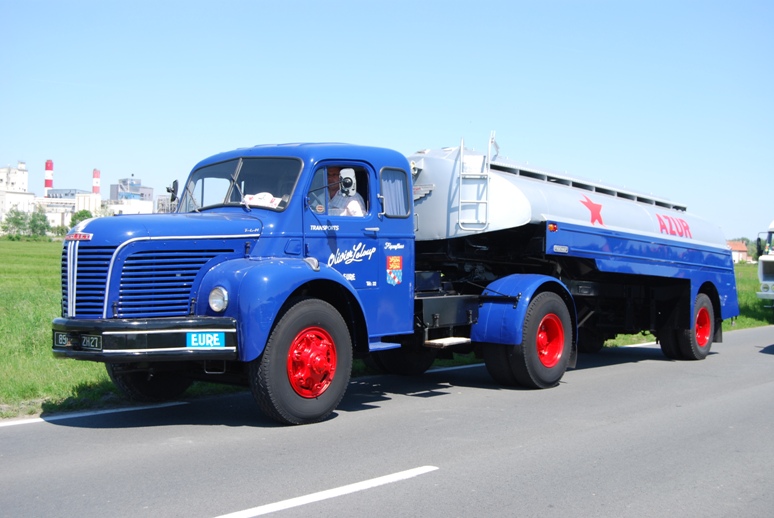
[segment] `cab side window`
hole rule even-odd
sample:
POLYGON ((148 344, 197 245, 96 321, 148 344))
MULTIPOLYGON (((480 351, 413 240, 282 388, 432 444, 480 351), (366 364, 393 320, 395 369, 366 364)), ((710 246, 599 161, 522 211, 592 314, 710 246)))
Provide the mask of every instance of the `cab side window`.
POLYGON ((400 169, 386 168, 381 171, 380 177, 382 194, 384 198, 384 204, 383 211, 387 217, 405 218, 410 215, 409 181, 407 173, 400 169))
POLYGON ((310 208, 314 213, 338 216, 364 217, 368 211, 366 201, 368 198, 367 171, 361 168, 333 164, 318 169, 315 173, 309 195, 310 208))

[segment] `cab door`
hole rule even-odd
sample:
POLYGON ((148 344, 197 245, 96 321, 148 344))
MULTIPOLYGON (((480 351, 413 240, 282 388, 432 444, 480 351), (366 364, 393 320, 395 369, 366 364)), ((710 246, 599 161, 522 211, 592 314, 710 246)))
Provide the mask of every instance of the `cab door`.
POLYGON ((380 187, 376 172, 366 163, 328 161, 318 164, 308 193, 304 211, 304 230, 307 255, 316 258, 320 263, 338 271, 346 282, 357 290, 362 302, 368 325, 368 333, 371 338, 394 334, 411 333, 413 328, 413 262, 404 258, 413 248, 413 228, 411 234, 411 247, 405 242, 397 241, 389 223, 385 224, 380 187), (335 190, 329 189, 328 176, 328 167, 354 170, 355 188, 363 202, 363 216, 336 215, 330 203, 335 190))

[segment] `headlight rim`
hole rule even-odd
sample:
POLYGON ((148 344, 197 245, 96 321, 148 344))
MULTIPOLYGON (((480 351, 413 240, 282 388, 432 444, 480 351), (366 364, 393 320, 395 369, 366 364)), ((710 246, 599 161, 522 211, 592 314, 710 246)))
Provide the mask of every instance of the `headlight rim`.
POLYGON ((229 299, 228 292, 224 286, 215 286, 210 292, 208 298, 208 304, 210 309, 216 313, 223 313, 228 307, 229 299))

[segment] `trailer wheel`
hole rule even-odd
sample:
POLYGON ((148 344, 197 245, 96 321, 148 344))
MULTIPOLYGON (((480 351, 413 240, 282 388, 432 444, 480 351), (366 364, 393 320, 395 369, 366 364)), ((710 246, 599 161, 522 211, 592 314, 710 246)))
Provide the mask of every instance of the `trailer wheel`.
POLYGON ((543 292, 534 297, 527 310, 523 325, 523 340, 521 345, 514 346, 509 356, 511 367, 518 384, 530 388, 547 388, 557 385, 567 368, 570 354, 572 333, 571 328, 571 318, 566 305, 560 296, 552 292, 543 292))
POLYGON ((700 360, 706 358, 710 351, 714 334, 714 310, 711 302, 708 296, 703 293, 699 293, 696 298, 694 305, 693 329, 684 331, 678 335, 678 342, 679 350, 683 359, 688 360, 700 360))
POLYGON ((175 399, 182 395, 192 384, 192 380, 177 372, 171 371, 135 370, 131 364, 119 364, 105 363, 106 370, 113 383, 124 396, 133 401, 140 402, 161 402, 175 399))
POLYGON ((262 355, 249 365, 249 378, 252 393, 259 406, 266 415, 283 424, 306 424, 320 421, 329 416, 340 402, 346 390, 351 373, 352 361, 352 346, 349 331, 343 318, 332 305, 317 299, 299 299, 282 315, 271 334, 262 355))

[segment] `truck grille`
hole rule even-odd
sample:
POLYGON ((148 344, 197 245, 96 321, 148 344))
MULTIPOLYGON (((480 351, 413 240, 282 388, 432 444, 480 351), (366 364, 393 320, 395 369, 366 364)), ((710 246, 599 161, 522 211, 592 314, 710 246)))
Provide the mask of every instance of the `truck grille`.
POLYGON ((194 250, 145 251, 134 253, 126 259, 122 268, 116 317, 122 318, 175 316, 184 316, 190 313, 191 291, 196 277, 204 265, 212 259, 221 255, 234 253, 234 249, 194 250))
POLYGON ((121 261, 123 253, 116 256, 111 274, 110 267, 117 248, 90 246, 74 241, 66 241, 63 249, 61 263, 62 301, 62 316, 87 319, 157 317, 190 315, 192 300, 192 290, 197 277, 204 267, 215 258, 235 255, 235 248, 194 250, 195 243, 185 243, 192 248, 153 250, 138 250, 121 261), (108 296, 108 275, 115 279, 120 267, 120 279, 117 299, 114 292, 110 297, 111 303, 105 316, 105 301, 108 296))

